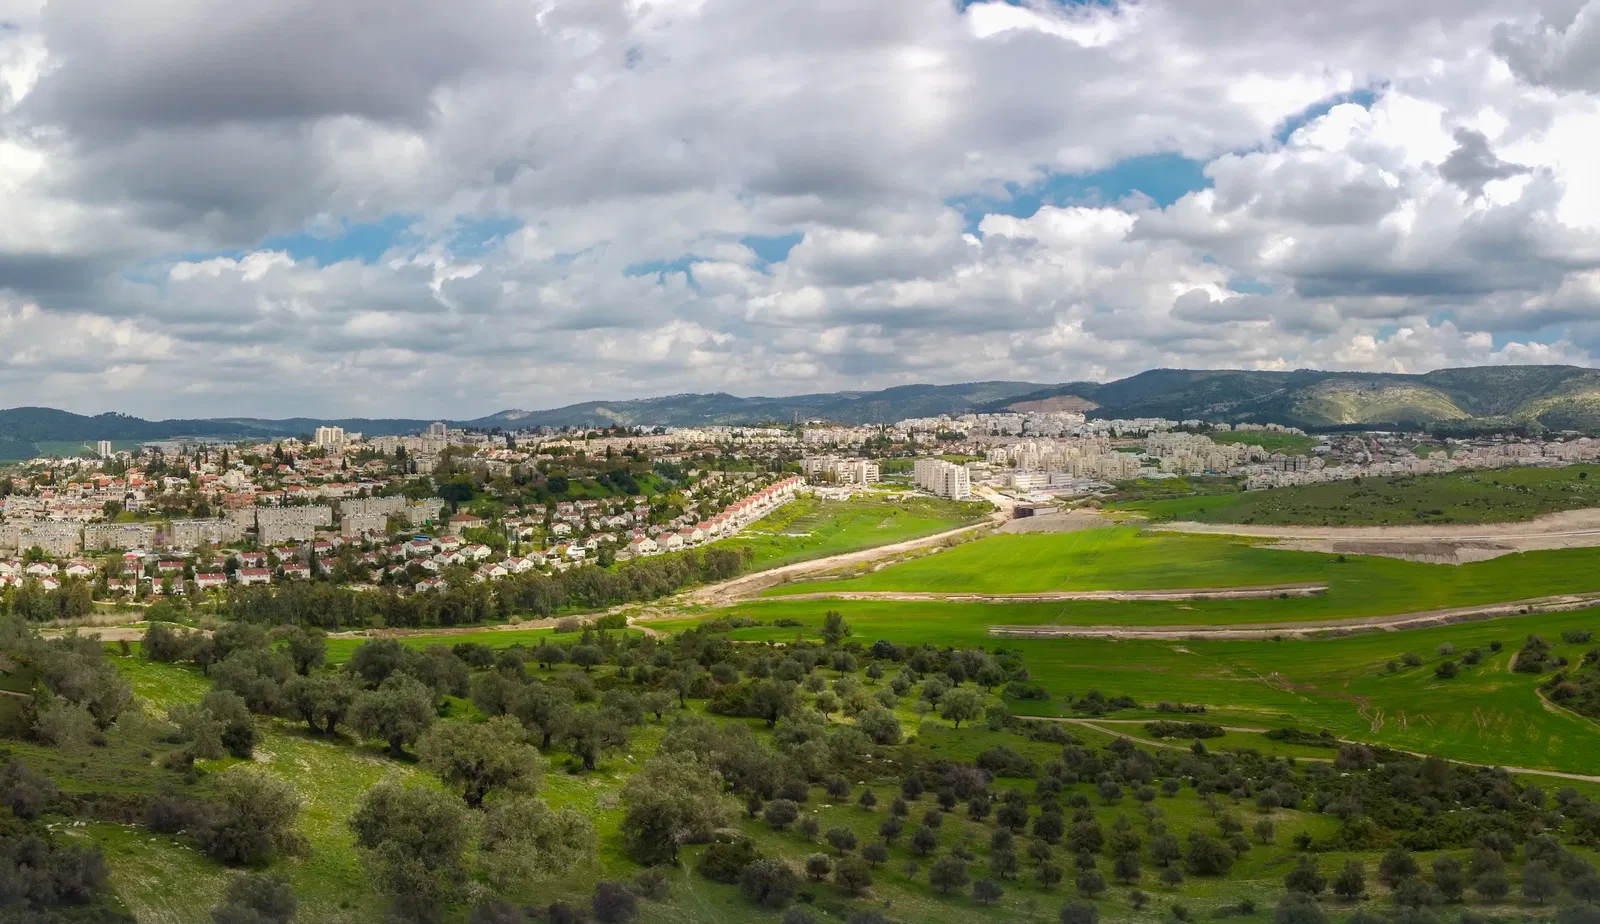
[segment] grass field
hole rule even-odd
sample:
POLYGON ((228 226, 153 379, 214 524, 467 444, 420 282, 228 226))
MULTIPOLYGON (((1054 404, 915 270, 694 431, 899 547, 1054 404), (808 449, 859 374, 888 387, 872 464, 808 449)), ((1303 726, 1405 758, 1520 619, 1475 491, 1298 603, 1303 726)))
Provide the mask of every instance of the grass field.
MULTIPOLYGON (((1166 641, 1097 639, 997 640, 987 636, 987 624, 1002 614, 1031 609, 1023 606, 941 605, 845 601, 762 602, 723 612, 751 618, 798 620, 802 628, 765 625, 734 630, 734 639, 786 642, 800 636, 815 638, 825 608, 841 612, 864 645, 881 638, 900 643, 963 647, 1000 645, 1021 652, 1034 680, 1053 693, 1050 701, 1012 701, 1014 712, 1038 715, 1072 715, 1067 698, 1095 688, 1109 695, 1128 694, 1147 707, 1163 700, 1206 705, 1212 720, 1253 727, 1327 728, 1343 737, 1464 760, 1590 774, 1598 772, 1593 757, 1600 728, 1569 712, 1546 706, 1535 692, 1541 677, 1509 672, 1510 659, 1528 632, 1540 632, 1574 663, 1590 645, 1560 645, 1560 632, 1569 629, 1600 629, 1600 610, 1494 620, 1439 628, 1310 640, 1254 641, 1166 641), (1462 651, 1500 641, 1504 649, 1448 681, 1435 678, 1439 644, 1449 642, 1462 651), (1386 663, 1410 652, 1422 657, 1421 666, 1388 672, 1386 663)), ((696 620, 651 625, 666 630, 692 625, 696 620)), ((1151 712, 1118 714, 1114 718, 1159 717, 1151 712)))
POLYGON ((1187 602, 1080 602, 1047 604, 978 605, 971 612, 990 623, 1021 624, 1043 622, 1072 625, 1210 625, 1340 619, 1475 605, 1566 593, 1600 591, 1600 548, 1580 548, 1523 553, 1462 565, 1429 564, 1375 556, 1340 556, 1272 549, 1234 538, 1137 531, 1130 526, 1061 533, 992 536, 846 580, 785 584, 767 592, 771 600, 794 594, 849 591, 1011 593, 1054 591, 1221 588, 1301 582, 1326 582, 1328 591, 1316 596, 1245 600, 1199 600, 1187 602))
POLYGON ((1517 468, 1465 471, 1446 474, 1362 479, 1231 494, 1112 503, 1111 508, 1144 513, 1153 519, 1267 525, 1336 525, 1481 524, 1520 521, 1559 511, 1600 505, 1600 466, 1576 465, 1562 468, 1517 468))
POLYGON ((1268 431, 1239 431, 1206 434, 1215 442, 1221 444, 1240 444, 1260 446, 1269 452, 1296 455, 1309 454, 1319 441, 1314 437, 1296 434, 1268 431))
POLYGON ((717 547, 753 550, 752 570, 759 570, 928 536, 982 520, 988 514, 988 504, 958 502, 906 495, 883 499, 857 496, 847 501, 824 500, 804 494, 733 538, 716 543, 717 547))

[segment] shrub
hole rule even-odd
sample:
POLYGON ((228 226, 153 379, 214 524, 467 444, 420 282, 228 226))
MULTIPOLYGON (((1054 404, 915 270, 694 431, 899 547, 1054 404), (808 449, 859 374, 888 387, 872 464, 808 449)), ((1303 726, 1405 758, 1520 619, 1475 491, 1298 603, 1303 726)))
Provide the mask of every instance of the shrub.
POLYGON ((777 858, 763 858, 750 863, 741 873, 738 880, 741 890, 750 898, 765 907, 779 908, 787 904, 799 888, 799 878, 785 861, 777 858))

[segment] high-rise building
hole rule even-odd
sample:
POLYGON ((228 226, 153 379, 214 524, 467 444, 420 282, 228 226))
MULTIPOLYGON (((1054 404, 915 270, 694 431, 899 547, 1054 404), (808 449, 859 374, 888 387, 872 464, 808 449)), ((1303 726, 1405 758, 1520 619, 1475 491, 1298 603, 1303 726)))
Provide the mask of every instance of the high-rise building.
POLYGON ((113 454, 113 443, 109 440, 101 440, 97 442, 97 453, 100 458, 110 458, 113 454))
POLYGON ((966 468, 937 458, 925 458, 916 460, 914 467, 914 480, 917 487, 937 495, 954 499, 965 499, 971 495, 970 475, 966 468))
POLYGON ((448 425, 444 422, 434 422, 428 426, 427 435, 430 437, 442 439, 448 436, 448 425))
POLYGON ((316 428, 313 441, 315 446, 333 452, 341 451, 346 444, 346 434, 342 427, 335 427, 324 426, 316 428))

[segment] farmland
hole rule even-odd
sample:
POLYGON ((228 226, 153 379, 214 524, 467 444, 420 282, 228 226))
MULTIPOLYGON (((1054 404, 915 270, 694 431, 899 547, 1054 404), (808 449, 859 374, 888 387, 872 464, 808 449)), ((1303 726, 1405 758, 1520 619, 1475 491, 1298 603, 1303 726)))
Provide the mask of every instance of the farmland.
POLYGON ((751 550, 751 568, 759 570, 925 537, 984 520, 988 511, 987 505, 907 495, 860 498, 844 501, 822 500, 808 494, 794 500, 732 538, 715 544, 719 547, 751 550))
POLYGON ((1356 479, 1266 490, 1154 500, 1135 500, 1109 505, 1115 509, 1141 513, 1153 519, 1262 525, 1351 526, 1481 524, 1517 522, 1560 511, 1600 506, 1600 479, 1590 480, 1600 469, 1593 465, 1576 465, 1557 468, 1520 468, 1477 470, 1410 476, 1356 479))

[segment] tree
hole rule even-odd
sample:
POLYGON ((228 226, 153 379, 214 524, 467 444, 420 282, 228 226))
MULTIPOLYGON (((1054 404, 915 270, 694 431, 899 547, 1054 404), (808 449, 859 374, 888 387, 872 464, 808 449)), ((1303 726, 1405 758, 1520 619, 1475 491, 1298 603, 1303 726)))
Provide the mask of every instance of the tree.
POLYGON ((391 898, 396 912, 405 918, 423 923, 441 919, 445 905, 452 899, 465 879, 464 856, 472 830, 468 811, 459 799, 423 786, 404 786, 393 780, 386 780, 369 790, 348 821, 369 876, 377 887, 391 898))
POLYGON ((326 633, 317 628, 289 627, 283 631, 286 648, 297 674, 304 676, 326 661, 326 633))
POLYGON ((571 662, 578 665, 587 673, 594 667, 604 662, 605 658, 604 652, 598 646, 581 644, 573 647, 569 655, 571 662))
POLYGON ((930 854, 938 848, 939 840, 937 831, 925 825, 920 825, 913 834, 910 845, 912 850, 920 856, 925 856, 930 854))
POLYGON ((793 710, 798 702, 795 686, 787 681, 775 680, 762 680, 753 685, 749 692, 749 708, 754 715, 763 719, 768 729, 774 728, 779 718, 793 710))
POLYGON ((451 721, 436 723, 418 741, 418 751, 424 765, 437 774, 445 785, 458 789, 469 807, 480 808, 489 792, 499 789, 529 791, 536 787, 546 762, 533 747, 526 743, 526 732, 514 717, 499 716, 482 723, 451 721))
POLYGON ((1524 898, 1541 906, 1560 892, 1560 885, 1556 873, 1547 862, 1540 860, 1533 860, 1524 865, 1522 891, 1524 898))
POLYGON ((332 735, 349 712, 357 694, 356 688, 346 676, 335 674, 315 674, 317 675, 292 677, 284 687, 284 702, 287 707, 306 721, 311 731, 332 735))
POLYGON ((394 673, 383 680, 378 689, 364 693, 356 698, 351 708, 350 723, 364 736, 385 741, 394 757, 404 757, 406 745, 415 741, 432 723, 436 715, 432 691, 419 681, 404 673, 394 673))
POLYGON ((861 857, 874 869, 889 860, 889 852, 887 846, 880 842, 872 842, 863 846, 861 850, 861 857))
POLYGON ((587 706, 574 710, 565 732, 568 747, 572 754, 580 758, 584 771, 595 771, 597 759, 606 752, 625 747, 629 740, 626 728, 609 712, 593 706, 587 706))
POLYGON ((1499 870, 1485 872, 1477 877, 1472 887, 1484 900, 1495 902, 1502 900, 1510 893, 1510 883, 1505 873, 1499 870))
POLYGON ((1466 888, 1466 878, 1462 862, 1456 857, 1446 854, 1442 854, 1434 858, 1432 864, 1434 884, 1446 900, 1453 902, 1460 901, 1466 888))
POLYGON ((902 726, 893 712, 881 706, 872 706, 856 715, 855 720, 856 728, 868 736, 876 745, 898 745, 902 739, 902 726))
POLYGON ((1225 875, 1234 863, 1235 855, 1225 844, 1213 837, 1196 832, 1191 835, 1186 865, 1189 872, 1198 875, 1225 875))
POLYGON ((1004 891, 1000 884, 991 878, 983 878, 974 882, 972 892, 973 898, 983 904, 990 905, 1002 898, 1004 891))
POLYGON ((301 805, 299 798, 288 784, 261 770, 243 766, 224 774, 219 784, 219 799, 202 837, 207 853, 227 863, 242 864, 254 863, 299 845, 299 841, 293 830, 301 805))
POLYGON ((828 830, 825 837, 828 843, 841 855, 856 848, 858 841, 857 836, 853 830, 845 827, 836 827, 828 830))
POLYGON ((815 882, 820 882, 826 879, 833 869, 832 859, 825 853, 812 853, 805 859, 805 871, 808 878, 815 882))
POLYGON ((1402 880, 1418 875, 1419 868, 1413 856, 1403 848, 1397 847, 1387 852, 1380 861, 1378 871, 1378 878, 1387 887, 1394 890, 1402 880))
POLYGON ((941 717, 952 723, 958 729, 962 721, 973 720, 983 717, 984 711, 984 696, 976 690, 969 688, 957 688, 946 693, 940 698, 939 709, 941 717))
POLYGON ((681 844, 708 838, 714 829, 727 823, 732 815, 723 798, 721 775, 693 757, 676 754, 662 754, 651 759, 624 787, 621 794, 624 811, 621 827, 625 849, 634 860, 644 865, 677 864, 681 844))
POLYGON ((1062 906, 1059 913, 1060 924, 1098 924, 1099 918, 1098 907, 1092 902, 1085 899, 1075 899, 1062 906))
POLYGON ((604 924, 622 924, 635 920, 638 916, 637 899, 631 890, 623 883, 608 881, 597 882, 592 898, 591 905, 596 919, 604 924))
POLYGON ((830 610, 825 613, 822 631, 822 637, 826 645, 831 646, 838 645, 843 639, 851 634, 851 630, 840 613, 830 610))
POLYGON ((1312 896, 1320 894, 1326 887, 1326 878, 1319 872, 1315 858, 1307 854, 1302 854, 1297 861, 1296 865, 1285 878, 1285 886, 1291 892, 1297 892, 1312 896))
POLYGON ((509 891, 522 883, 564 873, 594 856, 598 848, 598 840, 588 819, 579 811, 570 807, 553 810, 541 800, 528 796, 502 796, 489 800, 479 847, 479 856, 491 883, 500 891, 509 891))
POLYGON ((929 882, 942 893, 965 888, 969 879, 968 865, 965 861, 953 856, 946 856, 935 861, 929 869, 929 882))
POLYGON ((764 820, 776 830, 784 830, 794 823, 799 816, 799 808, 795 802, 785 799, 777 799, 766 804, 763 814, 764 820))
POLYGON ((780 908, 787 904, 799 888, 800 879, 786 862, 777 858, 761 858, 747 866, 740 876, 740 888, 748 897, 765 907, 780 908))
POLYGON ((1352 858, 1346 860, 1344 865, 1332 882, 1332 891, 1340 898, 1346 901, 1354 901, 1360 898, 1365 892, 1365 871, 1364 866, 1360 860, 1352 858))
POLYGON ((1327 916, 1312 897, 1302 892, 1291 891, 1285 895, 1275 908, 1273 918, 1275 924, 1325 924, 1327 916))
POLYGON ((243 699, 229 690, 214 688, 202 698, 201 707, 215 722, 218 730, 219 742, 231 756, 242 759, 251 759, 257 735, 252 716, 243 699))
POLYGON ((1142 874, 1140 856, 1137 851, 1127 851, 1117 855, 1113 863, 1113 875, 1124 884, 1129 884, 1140 879, 1142 874))
POLYGON ((222 903, 211 912, 214 924, 287 924, 295 915, 298 904, 297 899, 285 878, 275 874, 245 874, 232 880, 222 903))
POLYGON ((574 697, 568 688, 551 683, 530 683, 511 699, 510 712, 519 719, 528 730, 540 737, 540 748, 547 750, 552 747, 554 741, 564 736, 572 720, 574 711, 574 697))
POLYGON ((1064 878, 1064 871, 1060 865, 1052 861, 1047 860, 1039 863, 1035 868, 1035 877, 1043 889, 1050 890, 1064 878))

